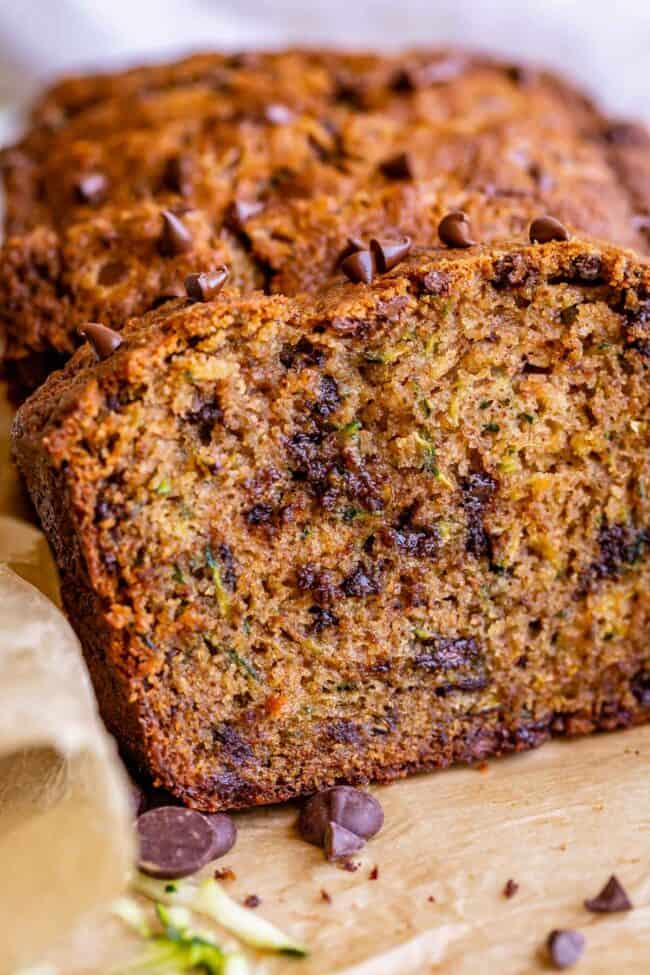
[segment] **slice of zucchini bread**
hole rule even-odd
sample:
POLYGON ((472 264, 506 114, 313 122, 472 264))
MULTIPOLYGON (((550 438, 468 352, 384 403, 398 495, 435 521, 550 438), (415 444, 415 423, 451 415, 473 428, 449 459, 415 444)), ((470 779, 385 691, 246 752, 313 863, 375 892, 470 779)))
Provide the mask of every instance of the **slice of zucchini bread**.
POLYGON ((73 354, 78 324, 97 319, 115 328, 168 297, 182 294, 185 275, 226 262, 238 287, 290 294, 316 291, 331 276, 346 238, 405 233, 421 245, 435 245, 437 224, 447 210, 466 210, 475 239, 485 242, 520 233, 537 213, 547 211, 583 231, 644 252, 649 246, 644 221, 650 211, 650 139, 642 126, 613 125, 581 94, 551 75, 463 51, 428 50, 391 56, 295 51, 237 56, 205 54, 174 64, 66 81, 44 95, 22 142, 4 152, 0 160, 6 192, 6 245, 0 253, 0 340, 7 374, 19 398, 73 354))
POLYGON ((632 253, 587 239, 536 245, 507 242, 488 248, 418 251, 369 285, 339 281, 318 298, 222 294, 209 302, 177 300, 125 325, 120 346, 100 362, 87 344, 19 410, 15 423, 15 454, 57 557, 65 605, 82 643, 106 724, 139 768, 188 804, 208 811, 278 801, 336 783, 387 780, 414 771, 536 746, 550 736, 618 727, 650 719, 650 457, 649 453, 650 269, 632 253))

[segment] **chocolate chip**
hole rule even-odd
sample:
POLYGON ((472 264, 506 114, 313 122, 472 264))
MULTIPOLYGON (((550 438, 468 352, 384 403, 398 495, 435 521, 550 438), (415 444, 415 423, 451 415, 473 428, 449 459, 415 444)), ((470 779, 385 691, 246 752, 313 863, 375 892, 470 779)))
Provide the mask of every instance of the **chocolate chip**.
POLYGON ((92 172, 86 174, 79 179, 75 186, 75 191, 78 198, 81 202, 93 205, 98 205, 106 199, 108 187, 108 182, 106 176, 100 172, 92 172))
POLYGON ((364 249, 353 253, 346 257, 340 264, 340 268, 344 273, 352 282, 370 284, 373 279, 375 268, 375 264, 374 257, 371 251, 364 249))
POLYGON ((631 147, 646 147, 650 142, 650 133, 646 127, 638 123, 624 120, 619 120, 610 123, 603 133, 604 140, 612 145, 631 147))
POLYGON ((319 846, 323 846, 326 828, 329 822, 334 822, 364 839, 372 837, 381 829, 384 819, 383 811, 378 801, 366 792, 347 786, 338 786, 314 795, 305 805, 299 817, 298 826, 300 833, 306 841, 319 846))
POLYGON ((587 283, 594 283, 598 281, 602 274, 603 269, 601 255, 585 253, 578 255, 572 260, 570 276, 573 280, 577 280, 587 283))
POLYGON ((464 248, 472 246, 476 243, 471 237, 469 221, 465 213, 461 211, 453 211, 445 216, 440 222, 438 229, 438 234, 440 239, 447 247, 454 248, 464 248))
POLYGON ((186 155, 177 155, 168 159, 165 165, 162 178, 163 186, 172 192, 185 197, 190 196, 192 187, 193 164, 191 158, 186 155))
POLYGON ((539 243, 544 244, 553 241, 567 241, 569 238, 569 234, 566 228, 556 219, 548 215, 533 220, 529 229, 529 235, 531 243, 539 243))
POLYGON ((248 220, 263 210, 264 206, 260 201, 234 201, 229 207, 226 216, 225 221, 228 227, 236 233, 243 233, 245 230, 245 225, 248 220))
POLYGON ((163 226, 158 242, 159 251, 162 256, 171 257, 177 256, 190 250, 193 245, 193 238, 191 233, 177 216, 169 210, 162 211, 163 226))
POLYGON ((375 865, 372 869, 369 874, 369 880, 374 880, 378 879, 379 875, 379 869, 377 865, 375 865))
POLYGON ((203 814, 213 828, 213 846, 211 851, 210 860, 215 860, 220 858, 230 851, 235 844, 237 837, 237 830, 234 822, 231 817, 223 813, 216 814, 203 814))
POLYGON ((391 240, 385 240, 371 239, 369 246, 374 257, 375 265, 381 274, 397 266, 408 254, 412 245, 410 237, 404 237, 403 239, 395 241, 391 240))
POLYGON ((620 883, 615 875, 612 875, 598 895, 593 898, 585 900, 584 905, 587 910, 597 913, 613 913, 631 910, 633 906, 625 890, 620 883))
POLYGON ((293 118, 293 113, 290 108, 283 104, 274 103, 266 106, 264 112, 265 120, 271 124, 276 125, 282 125, 289 124, 293 118))
POLYGON ((103 360, 107 358, 122 344, 122 340, 119 334, 113 330, 99 323, 88 323, 78 329, 79 334, 85 338, 91 345, 98 360, 103 360))
POLYGON ((383 175, 388 179, 399 181, 405 181, 414 179, 414 168, 411 156, 406 152, 401 152, 385 160, 380 164, 379 168, 383 175))
POLYGON ((330 894, 324 889, 321 889, 321 899, 325 902, 329 904, 333 903, 332 902, 332 898, 330 894))
POLYGON ((98 274, 97 279, 98 283, 103 286, 111 286, 124 279, 128 271, 127 265, 120 261, 109 261, 102 266, 98 274))
POLYGON ((213 271, 191 274, 186 277, 185 282, 185 287, 188 297, 194 301, 199 302, 205 302, 214 298, 222 289, 229 276, 229 270, 225 265, 221 265, 213 271))
POLYGON ((331 820, 326 827, 324 839, 324 848, 327 859, 332 860, 341 859, 359 851, 365 844, 364 839, 335 822, 331 820))
POLYGON ((254 909, 258 907, 261 903, 261 898, 255 894, 251 894, 246 897, 244 901, 244 906, 250 909, 254 909))
POLYGON ((461 55, 450 54, 452 55, 442 55, 438 58, 424 64, 407 65, 400 69, 393 79, 391 86, 395 91, 406 91, 410 92, 436 84, 447 83, 460 75, 467 66, 467 60, 461 55))
POLYGON ((551 960, 556 968, 562 969, 573 966, 581 957, 585 948, 585 938, 581 933, 573 930, 554 930, 548 935, 547 946, 551 960))
POLYGON ((508 899, 509 899, 516 895, 519 889, 519 884, 515 882, 511 877, 506 883, 503 889, 503 896, 508 899))
POLYGON ((365 250, 366 246, 360 238, 349 237, 345 246, 337 257, 336 266, 340 266, 341 262, 354 253, 365 250))
POLYGON ((139 817, 136 824, 139 844, 138 866, 141 871, 151 876, 163 879, 173 879, 191 875, 211 860, 214 843, 214 830, 208 819, 199 812, 176 806, 168 806, 149 810, 139 817))

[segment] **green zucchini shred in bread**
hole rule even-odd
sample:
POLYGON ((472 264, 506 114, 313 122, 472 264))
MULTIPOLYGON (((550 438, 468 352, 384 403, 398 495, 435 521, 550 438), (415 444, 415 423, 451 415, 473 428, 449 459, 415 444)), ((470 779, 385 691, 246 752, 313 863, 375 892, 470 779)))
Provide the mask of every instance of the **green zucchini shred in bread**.
POLYGON ((650 346, 650 268, 630 252, 586 238, 540 245, 507 242, 464 250, 419 250, 368 286, 339 280, 318 297, 293 298, 226 291, 207 304, 178 299, 124 326, 122 346, 100 363, 86 345, 20 409, 14 425, 15 454, 58 560, 65 606, 81 639, 104 719, 132 760, 155 781, 195 808, 214 810, 282 800, 343 781, 387 780, 414 771, 536 746, 553 734, 576 734, 644 721, 650 717, 650 467, 648 413, 650 346), (401 350, 387 359, 377 350, 401 350))
MULTIPOLYGON (((533 218, 547 212, 586 233, 647 253, 650 204, 650 138, 643 126, 609 120, 582 93, 550 74, 460 50, 420 50, 385 56, 322 51, 197 55, 176 63, 114 74, 68 79, 46 92, 35 108, 24 139, 0 155, 6 202, 5 243, 0 252, 0 351, 14 394, 22 398, 76 350, 78 326, 92 320, 116 328, 171 296, 182 296, 185 275, 229 265, 233 283, 247 292, 257 288, 284 294, 316 293, 333 272, 348 237, 409 236, 418 244, 435 244, 439 220, 450 210, 466 210, 474 239, 484 242, 522 233, 533 218)), ((391 343, 387 350, 368 350, 372 354, 401 355, 391 343)))

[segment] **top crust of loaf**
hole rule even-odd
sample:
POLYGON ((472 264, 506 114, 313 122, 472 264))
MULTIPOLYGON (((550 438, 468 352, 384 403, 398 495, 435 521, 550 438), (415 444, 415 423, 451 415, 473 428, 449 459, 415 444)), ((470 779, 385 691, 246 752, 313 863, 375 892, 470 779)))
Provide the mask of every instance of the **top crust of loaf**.
POLYGON ((7 200, 5 247, 0 260, 0 321, 7 371, 19 395, 35 386, 77 348, 76 327, 91 319, 117 328, 129 316, 144 313, 164 297, 182 295, 185 275, 227 263, 236 286, 290 294, 318 290, 332 275, 347 238, 409 234, 417 244, 434 245, 439 221, 448 209, 465 209, 477 240, 485 242, 521 233, 535 216, 546 211, 579 230, 644 252, 647 248, 644 219, 650 199, 649 136, 641 126, 610 122, 584 96, 553 76, 458 50, 410 51, 399 56, 290 51, 274 54, 198 55, 176 64, 66 80, 45 94, 33 111, 33 125, 21 142, 1 155, 7 200), (192 246, 173 255, 159 251, 163 210, 171 210, 186 224, 192 246))

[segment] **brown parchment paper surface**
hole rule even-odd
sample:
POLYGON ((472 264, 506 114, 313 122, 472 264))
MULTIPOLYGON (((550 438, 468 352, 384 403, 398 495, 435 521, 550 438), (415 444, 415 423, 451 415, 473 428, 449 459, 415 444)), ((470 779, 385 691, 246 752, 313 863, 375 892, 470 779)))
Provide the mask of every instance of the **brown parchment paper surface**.
MULTIPOLYGON (((295 806, 275 807, 235 815, 240 835, 236 848, 219 863, 237 874, 225 887, 237 900, 255 892, 262 900, 259 912, 310 946, 311 957, 300 961, 250 954, 254 973, 309 975, 409 975, 420 973, 520 975, 548 970, 542 946, 550 929, 579 927, 588 945, 577 971, 597 975, 646 972, 650 967, 650 729, 646 728, 547 745, 536 752, 490 763, 485 770, 464 769, 419 776, 375 790, 385 810, 385 828, 356 858, 360 868, 349 873, 325 862, 322 852, 300 841, 294 833, 295 806), (636 907, 627 914, 597 916, 584 911, 582 899, 595 895, 612 871, 618 873, 636 907), (501 891, 510 877, 520 885, 516 896, 506 900, 501 891)), ((2 392, 0 403, 0 836, 1 975, 37 961, 70 975, 106 972, 135 954, 139 943, 109 911, 110 901, 123 892, 132 849, 125 782, 112 744, 101 727, 76 638, 57 607, 56 575, 44 538, 34 526, 9 457, 8 438, 11 412, 2 392)))

